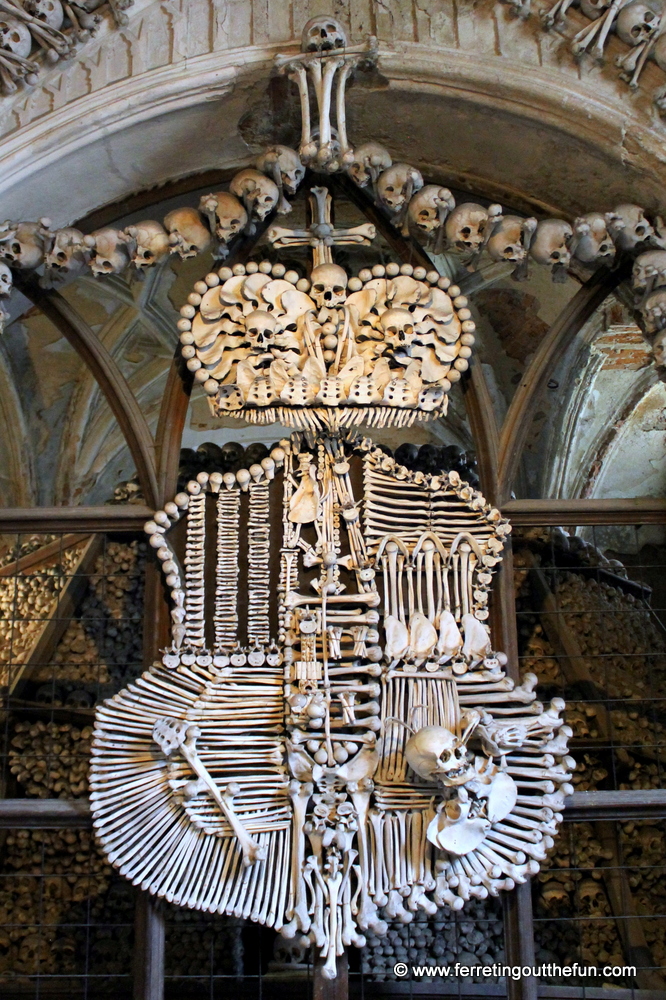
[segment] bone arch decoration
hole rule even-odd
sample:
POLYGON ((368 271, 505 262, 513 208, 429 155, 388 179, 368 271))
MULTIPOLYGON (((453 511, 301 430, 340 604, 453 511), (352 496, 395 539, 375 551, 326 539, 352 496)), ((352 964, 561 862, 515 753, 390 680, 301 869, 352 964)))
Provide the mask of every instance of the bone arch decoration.
MULTIPOLYGON (((228 188, 202 196, 197 207, 187 205, 170 211, 162 221, 146 219, 120 230, 108 226, 87 235, 72 226, 53 230, 49 219, 0 222, 0 334, 9 318, 1 302, 12 294, 14 270, 39 270, 46 288, 89 270, 96 278, 163 265, 173 253, 185 260, 210 249, 222 261, 241 237, 250 235, 274 213, 285 215, 292 209, 287 197, 295 195, 308 169, 325 174, 347 173, 358 186, 372 193, 389 222, 433 252, 456 255, 469 271, 476 269, 484 258, 514 263, 513 277, 524 280, 531 265, 549 268, 554 281, 563 280, 573 261, 582 276, 625 256, 635 259, 639 281, 634 283, 636 316, 660 364, 663 356, 663 333, 666 325, 666 227, 660 215, 648 218, 643 207, 628 202, 603 212, 588 212, 573 220, 525 218, 504 212, 501 206, 468 202, 458 205, 445 185, 429 183, 415 166, 394 160, 389 150, 369 139, 353 146, 348 137, 345 103, 346 86, 353 75, 378 62, 376 40, 371 35, 364 43, 350 45, 344 27, 333 17, 315 17, 303 27, 301 53, 281 54, 275 58, 276 72, 287 76, 297 87, 301 108, 301 139, 297 150, 277 143, 270 144, 256 158, 253 166, 243 168, 231 180, 228 188), (317 122, 312 122, 311 105, 317 109, 317 122)), ((295 240, 326 241, 328 234, 317 222, 295 240)), ((186 352, 197 381, 209 381, 208 368, 186 352)), ((191 306, 188 302, 179 325, 180 332, 188 334, 191 306)), ((293 271, 282 275, 296 285, 307 280, 293 271)), ((279 246, 286 230, 273 224, 275 243, 279 246)), ((566 2, 559 1, 556 7, 564 17, 566 2)), ((455 360, 464 361, 467 352, 461 351, 455 360)), ((444 391, 439 406, 445 407, 444 391)))
POLYGON ((565 752, 571 730, 562 723, 560 698, 545 707, 536 700, 534 674, 517 686, 504 673, 506 657, 491 650, 486 599, 510 525, 454 472, 435 475, 409 471, 351 429, 327 436, 296 431, 259 464, 233 474, 202 473, 145 525, 173 596, 172 643, 152 669, 98 709, 92 750, 91 801, 96 833, 110 861, 133 883, 179 905, 252 919, 291 936, 307 936, 325 960, 324 974, 333 979, 336 958, 348 945, 363 946, 363 932, 386 933, 388 919, 410 920, 419 908, 431 913, 511 888, 537 872, 557 830, 574 761, 565 752), (181 559, 169 539, 169 527, 186 518, 186 535, 181 559), (239 550, 247 551, 248 575, 239 587, 239 550), (280 551, 279 568, 271 564, 270 553, 280 551))

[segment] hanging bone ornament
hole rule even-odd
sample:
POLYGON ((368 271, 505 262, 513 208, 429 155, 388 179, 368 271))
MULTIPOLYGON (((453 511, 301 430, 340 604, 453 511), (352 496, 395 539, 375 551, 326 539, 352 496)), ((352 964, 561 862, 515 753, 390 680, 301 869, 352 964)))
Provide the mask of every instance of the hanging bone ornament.
POLYGON ((216 235, 218 242, 217 255, 223 257, 228 254, 227 244, 247 226, 249 216, 239 199, 229 192, 218 192, 201 197, 199 205, 199 210, 208 220, 211 231, 216 235))
POLYGON ((205 251, 211 243, 211 233, 204 224, 200 212, 193 208, 183 207, 172 211, 164 217, 164 226, 169 235, 170 253, 175 253, 182 259, 187 259, 205 251))
POLYGON ((597 266, 602 263, 610 264, 615 256, 615 247, 608 231, 606 217, 599 213, 588 213, 590 214, 576 218, 573 228, 573 235, 570 242, 569 248, 573 257, 582 263, 591 266, 597 266))
POLYGON ((266 217, 277 205, 280 195, 278 187, 271 179, 254 169, 248 168, 237 173, 230 183, 230 191, 244 204, 249 220, 256 219, 262 222, 266 217))
MULTIPOLYGON (((455 206, 455 201, 449 189, 427 184, 419 190, 411 199, 408 207, 407 218, 426 238, 437 232, 440 245, 444 232, 443 226, 448 215, 455 206)), ((438 252, 439 248, 436 244, 434 252, 438 252)), ((407 227, 407 219, 403 230, 407 227)), ((404 235, 409 235, 407 230, 404 235)))
POLYGON ((11 223, 6 223, 4 227, 0 227, 0 259, 4 257, 10 262, 12 267, 19 269, 33 269, 40 266, 44 262, 45 243, 48 235, 50 220, 43 218, 39 222, 11 223))
POLYGON ((256 169, 272 178, 279 190, 279 197, 277 208, 278 214, 288 214, 291 210, 291 206, 284 196, 285 191, 291 195, 295 194, 305 175, 305 169, 297 152, 289 147, 278 145, 267 148, 256 160, 256 169))
POLYGON ((463 203, 453 209, 446 220, 445 231, 449 249, 466 254, 473 254, 478 253, 484 241, 484 234, 489 215, 489 211, 479 204, 471 203, 463 203))
POLYGON ((347 165, 347 171, 359 187, 365 187, 370 183, 375 192, 378 178, 382 172, 388 170, 392 165, 392 158, 389 152, 380 144, 373 142, 369 142, 360 145, 354 149, 352 161, 347 165))
POLYGON ((107 274, 119 274, 125 269, 129 261, 127 239, 123 233, 111 228, 104 228, 84 237, 84 243, 88 250, 88 254, 92 271, 95 276, 99 276, 107 274))
POLYGON ((84 263, 85 246, 83 233, 74 228, 64 228, 50 233, 45 242, 47 249, 44 260, 45 267, 62 275, 80 270, 84 263))
POLYGON ((607 227, 616 248, 623 251, 631 251, 649 239, 655 232, 645 216, 644 211, 640 206, 630 204, 618 206, 611 212, 606 215, 607 227))
POLYGON ((301 45, 303 53, 312 52, 325 53, 339 49, 344 49, 347 45, 347 36, 340 22, 332 17, 318 16, 309 20, 305 25, 302 32, 301 45))
POLYGON ((530 246, 530 255, 539 264, 550 267, 553 281, 561 282, 566 280, 566 271, 571 259, 569 244, 573 235, 572 227, 565 220, 551 219, 541 220, 537 225, 536 231, 530 246))
POLYGON ((492 227, 491 233, 485 245, 486 250, 491 258, 496 261, 509 261, 519 263, 524 260, 527 255, 537 224, 536 220, 531 218, 526 219, 510 215, 503 216, 492 227))
POLYGON ((632 271, 632 288, 639 296, 639 300, 654 289, 666 286, 666 250, 651 250, 640 255, 635 259, 632 271))
POLYGON ((399 225, 403 224, 412 195, 423 187, 423 177, 418 170, 405 163, 396 163, 380 174, 377 181, 377 195, 380 202, 392 215, 394 224, 399 225))
POLYGON ((146 220, 126 228, 125 233, 132 263, 139 269, 149 267, 163 260, 169 255, 171 248, 168 234, 159 222, 152 220, 146 220))

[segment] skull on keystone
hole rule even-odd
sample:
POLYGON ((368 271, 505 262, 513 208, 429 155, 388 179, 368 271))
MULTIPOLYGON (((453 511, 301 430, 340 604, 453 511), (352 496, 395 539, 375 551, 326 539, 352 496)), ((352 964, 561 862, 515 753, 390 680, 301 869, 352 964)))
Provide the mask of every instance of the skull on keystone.
POLYGON ((36 268, 44 261, 44 238, 50 221, 44 218, 38 222, 21 222, 14 226, 10 224, 6 232, 0 236, 0 256, 8 259, 15 268, 36 268))
POLYGON ((488 210, 479 204, 473 203, 464 203, 453 209, 446 221, 446 235, 448 244, 459 251, 471 253, 478 251, 483 242, 484 234, 484 228, 488 220, 488 210))
POLYGON ((382 204, 392 213, 399 213, 411 199, 412 195, 423 187, 423 179, 421 173, 416 169, 405 163, 396 163, 380 174, 377 183, 377 193, 382 204))
POLYGON ((408 741, 405 748, 405 757, 409 765, 416 774, 428 781, 439 781, 448 786, 457 786, 465 784, 474 776, 474 768, 465 742, 446 728, 438 726, 427 726, 417 731, 408 741))
POLYGON ((310 19, 305 25, 302 32, 301 51, 306 52, 319 52, 335 50, 346 47, 347 39, 344 29, 339 21, 332 17, 319 16, 310 19))
POLYGON ((277 321, 271 314, 263 310, 254 310, 245 317, 245 325, 247 338, 250 342, 253 354, 265 354, 273 344, 277 330, 277 321))
POLYGON ((523 240, 523 227, 526 220, 516 216, 505 215, 496 226, 486 245, 486 249, 490 257, 496 261, 522 262, 526 255, 526 250, 523 240))
POLYGON ((248 219, 247 213, 241 202, 232 194, 223 191, 201 197, 199 205, 199 211, 208 218, 211 229, 216 235, 220 242, 227 243, 246 226, 248 219))
POLYGON ((666 367, 666 329, 657 334, 652 343, 651 350, 657 367, 666 367))
POLYGON ((534 237, 530 247, 530 254, 537 263, 546 266, 556 266, 563 268, 569 265, 571 256, 568 246, 573 234, 572 228, 566 221, 557 219, 545 219, 538 223, 534 237))
POLYGON ((650 293, 642 305, 640 310, 646 333, 652 336, 666 328, 666 288, 659 288, 650 293))
POLYGON ((378 143, 368 142, 356 148, 353 153, 353 159, 348 168, 348 172, 358 186, 365 187, 371 180, 375 184, 380 173, 389 169, 392 165, 392 159, 390 153, 378 143))
POLYGON ((622 41, 629 46, 633 47, 649 41, 658 29, 660 22, 661 6, 654 3, 646 3, 641 0, 634 0, 621 8, 615 22, 615 31, 622 41))
POLYGON ((80 231, 74 228, 69 227, 55 231, 52 235, 52 240, 49 251, 45 255, 45 266, 62 274, 77 270, 83 262, 84 236, 80 231))
POLYGON ((348 277, 343 268, 338 265, 330 263, 316 266, 313 270, 311 276, 311 285, 310 294, 320 308, 329 307, 337 307, 345 301, 348 277))
POLYGON ((160 223, 154 220, 145 220, 128 227, 125 231, 130 249, 132 262, 139 269, 150 267, 165 258, 170 253, 170 244, 168 235, 160 223))
POLYGON ((380 323, 384 333, 384 341, 392 351, 401 351, 408 354, 414 337, 414 317, 408 310, 400 308, 393 308, 385 311, 380 318, 380 323))
POLYGON ((276 184, 272 180, 253 168, 248 168, 235 175, 230 183, 230 192, 242 201, 248 212, 261 221, 276 207, 279 197, 279 190, 276 184))
POLYGON ((455 202, 451 193, 448 189, 434 185, 426 185, 414 195, 409 202, 408 213, 411 222, 422 232, 429 235, 442 226, 448 213, 454 208, 455 202))
POLYGON ((27 58, 30 54, 32 46, 32 36, 26 24, 14 17, 4 17, 0 18, 0 50, 4 49, 21 58, 27 58))
POLYGON ((647 240, 655 232, 646 218, 642 207, 632 204, 625 204, 616 207, 613 212, 606 214, 607 228, 617 249, 625 251, 631 251, 639 244, 647 240))
POLYGON ((112 228, 104 228, 84 237, 84 243, 92 252, 90 264, 93 274, 98 275, 121 273, 129 264, 129 256, 124 234, 112 228))
POLYGON ((164 219, 164 225, 169 234, 170 253, 176 253, 182 259, 188 259, 206 250, 210 243, 211 237, 210 233, 203 223, 200 213, 195 209, 188 206, 171 211, 164 219))
POLYGON ((256 161, 256 168, 263 174, 270 176, 277 183, 279 178, 284 189, 289 194, 294 195, 305 175, 305 169, 297 152, 292 148, 282 145, 272 145, 259 155, 256 161))
POLYGON ((578 260, 586 264, 609 262, 615 256, 615 248, 607 228, 606 217, 600 213, 589 213, 581 217, 576 218, 574 222, 574 233, 571 245, 572 255, 578 260))
POLYGON ((26 11, 34 17, 50 27, 57 30, 61 28, 64 18, 64 12, 62 4, 59 0, 25 0, 24 4, 26 11))
POLYGON ((666 250, 653 250, 639 255, 634 262, 632 273, 632 287, 635 292, 640 293, 650 292, 655 288, 666 286, 666 250))

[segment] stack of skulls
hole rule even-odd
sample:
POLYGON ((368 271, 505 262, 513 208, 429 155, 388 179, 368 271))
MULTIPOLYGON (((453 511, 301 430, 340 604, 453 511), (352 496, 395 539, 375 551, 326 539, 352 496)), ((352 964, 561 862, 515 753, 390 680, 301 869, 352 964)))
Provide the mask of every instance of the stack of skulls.
MULTIPOLYGON (((362 950, 362 972, 374 981, 395 981, 393 967, 398 962, 414 965, 451 965, 457 963, 463 966, 487 966, 504 961, 504 940, 500 900, 489 898, 485 900, 469 900, 461 912, 453 913, 440 912, 431 917, 419 910, 416 914, 410 924, 390 920, 387 936, 379 938, 371 933, 366 933, 366 945, 362 950)), ((418 981, 431 981, 429 977, 424 977, 418 981)))

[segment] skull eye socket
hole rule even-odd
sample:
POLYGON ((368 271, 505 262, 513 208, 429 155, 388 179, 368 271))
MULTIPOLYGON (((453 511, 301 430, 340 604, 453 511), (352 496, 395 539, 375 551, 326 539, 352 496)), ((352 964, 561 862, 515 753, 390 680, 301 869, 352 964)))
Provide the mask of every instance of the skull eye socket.
POLYGON ((344 288, 341 286, 334 286, 333 290, 336 295, 340 295, 344 292, 344 288))
POLYGON ((559 251, 553 251, 551 255, 551 258, 556 261, 560 259, 560 255, 559 251))
POLYGON ((642 225, 637 225, 635 228, 635 233, 640 236, 644 235, 645 231, 645 227, 642 225))
POLYGON ((20 243, 16 242, 15 242, 11 244, 11 250, 13 254, 19 255, 21 252, 21 247, 20 243))
POLYGON ((393 193, 395 189, 394 188, 393 186, 387 186, 385 190, 388 192, 389 192, 393 193))
POLYGON ((321 283, 317 283, 314 287, 316 292, 322 292, 325 290, 325 286, 321 283))
POLYGON ((440 755, 440 761, 443 763, 447 763, 451 758, 452 754, 450 750, 444 750, 440 755))
POLYGON ((150 251, 146 250, 144 250, 142 254, 143 259, 147 260, 151 259, 152 255, 150 251))

